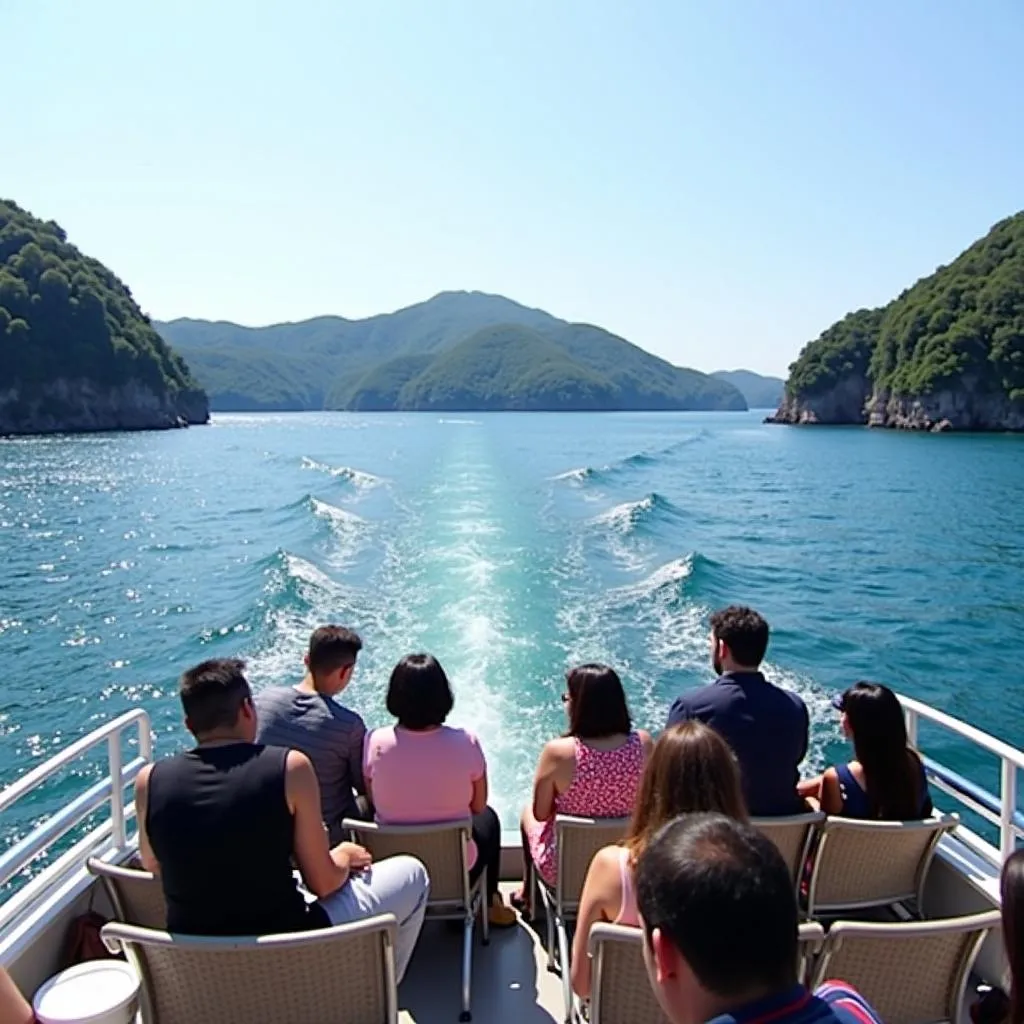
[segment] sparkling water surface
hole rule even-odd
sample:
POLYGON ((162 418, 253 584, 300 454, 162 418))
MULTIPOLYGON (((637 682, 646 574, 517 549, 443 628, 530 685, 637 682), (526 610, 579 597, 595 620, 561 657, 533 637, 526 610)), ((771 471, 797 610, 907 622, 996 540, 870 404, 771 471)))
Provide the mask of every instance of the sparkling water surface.
MULTIPOLYGON (((402 654, 426 649, 441 658, 457 698, 451 721, 478 730, 488 758, 493 802, 509 828, 527 794, 540 745, 565 727, 560 695, 567 665, 604 659, 620 670, 637 724, 658 730, 675 693, 708 680, 707 614, 733 600, 756 605, 772 624, 768 674, 805 695, 814 723, 808 771, 843 753, 828 695, 861 677, 884 681, 1020 746, 1024 745, 1024 698, 1021 687, 1024 437, 925 436, 849 429, 796 429, 761 425, 761 414, 322 414, 218 415, 210 427, 161 433, 0 440, 0 783, 8 783, 77 736, 132 707, 152 715, 158 754, 186 743, 175 691, 179 671, 204 657, 244 655, 255 687, 297 680, 310 630, 331 620, 359 630, 366 645, 346 700, 373 725, 387 721, 384 700, 388 672, 402 654)), ((106 759, 97 758, 65 774, 0 820, 0 849, 80 788, 106 759)), ((994 786, 996 763, 924 729, 926 751, 973 778, 994 786)))

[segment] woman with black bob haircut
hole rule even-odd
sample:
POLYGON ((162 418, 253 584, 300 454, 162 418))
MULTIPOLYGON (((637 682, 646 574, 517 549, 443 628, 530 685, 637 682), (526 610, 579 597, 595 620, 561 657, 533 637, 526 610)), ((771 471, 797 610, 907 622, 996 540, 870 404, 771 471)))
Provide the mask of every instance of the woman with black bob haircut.
POLYGON ((820 809, 828 814, 871 820, 907 820, 928 817, 933 809, 923 764, 918 754, 909 746, 903 710, 894 692, 886 686, 863 681, 856 683, 832 701, 841 714, 841 729, 853 742, 855 760, 828 768, 821 776, 800 783, 797 792, 820 805, 820 809))
MULTIPOLYGON (((622 683, 617 673, 605 664, 588 663, 569 670, 566 685, 562 698, 568 718, 568 732, 548 742, 542 750, 535 775, 532 804, 524 810, 521 819, 524 853, 548 884, 555 885, 557 855, 554 818, 558 813, 591 817, 623 818, 632 816, 646 759, 653 742, 647 732, 633 729, 622 683)), ((530 894, 525 890, 512 899, 528 913, 530 894)))
POLYGON ((486 761, 477 737, 469 731, 444 724, 455 703, 448 677, 439 662, 430 654, 411 654, 402 659, 391 673, 386 700, 387 711, 396 718, 396 725, 376 729, 367 735, 364 746, 363 768, 367 791, 379 822, 387 824, 420 824, 472 819, 472 840, 469 846, 470 879, 475 882, 486 866, 490 924, 500 927, 515 925, 515 912, 504 904, 498 892, 501 834, 499 817, 488 804, 488 782, 486 761))

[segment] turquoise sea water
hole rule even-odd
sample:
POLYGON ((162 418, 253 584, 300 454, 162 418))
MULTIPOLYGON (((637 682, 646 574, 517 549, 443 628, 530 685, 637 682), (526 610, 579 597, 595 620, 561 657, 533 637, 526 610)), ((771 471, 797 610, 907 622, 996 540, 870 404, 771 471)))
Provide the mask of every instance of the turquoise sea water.
MULTIPOLYGON (((245 655, 255 686, 297 680, 309 631, 326 620, 357 627, 367 646, 346 699, 374 725, 386 720, 383 699, 389 669, 406 652, 425 648, 442 659, 457 692, 453 722, 477 729, 489 758, 494 802, 508 826, 527 795, 539 746, 563 727, 562 678, 566 666, 582 660, 606 659, 621 671, 637 722, 657 730, 675 693, 709 679, 705 620, 710 609, 737 600, 758 606, 773 626, 768 673, 806 696, 815 723, 811 768, 842 752, 828 694, 863 676, 883 681, 1024 746, 1024 702, 1020 687, 1024 513, 1024 438, 944 436, 763 426, 753 414, 479 415, 221 415, 209 427, 166 433, 0 441, 0 783, 10 781, 77 735, 130 708, 144 706, 153 718, 159 754, 185 743, 174 686, 180 670, 203 657, 245 655)), ((0 822, 0 848, 82 783, 73 772, 0 822)), ((995 764, 924 731, 928 752, 985 783, 996 781, 995 764)))

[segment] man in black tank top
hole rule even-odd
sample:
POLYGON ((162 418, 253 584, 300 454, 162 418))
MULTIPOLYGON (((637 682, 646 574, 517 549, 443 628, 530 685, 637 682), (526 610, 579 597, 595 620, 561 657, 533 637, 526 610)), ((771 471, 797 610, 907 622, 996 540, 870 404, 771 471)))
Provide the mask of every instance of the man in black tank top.
POLYGON ((372 866, 368 851, 347 841, 330 849, 321 816, 319 786, 310 760, 298 751, 255 744, 256 715, 242 661, 212 659, 183 674, 180 693, 187 726, 198 742, 195 748, 142 769, 135 786, 140 850, 145 867, 160 875, 167 903, 169 931, 187 934, 225 936, 282 933, 325 927, 380 913, 394 912, 400 923, 395 965, 401 978, 421 927, 429 885, 423 865, 412 857, 394 857, 372 866), (308 890, 321 899, 309 904, 296 886, 292 868, 293 857, 308 890))

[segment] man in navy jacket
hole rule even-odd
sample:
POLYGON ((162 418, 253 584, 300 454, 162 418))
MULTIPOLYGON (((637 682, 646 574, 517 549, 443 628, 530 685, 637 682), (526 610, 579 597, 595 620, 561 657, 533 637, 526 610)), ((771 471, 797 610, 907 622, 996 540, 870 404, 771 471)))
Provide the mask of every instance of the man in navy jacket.
POLYGON ((731 746, 739 761, 749 813, 756 817, 795 814, 807 809, 796 790, 800 764, 808 751, 809 715, 800 696, 769 683, 759 669, 768 647, 769 625, 758 613, 745 606, 731 606, 711 615, 711 653, 713 666, 719 677, 714 683, 679 696, 671 708, 665 727, 696 719, 714 728, 731 746))

